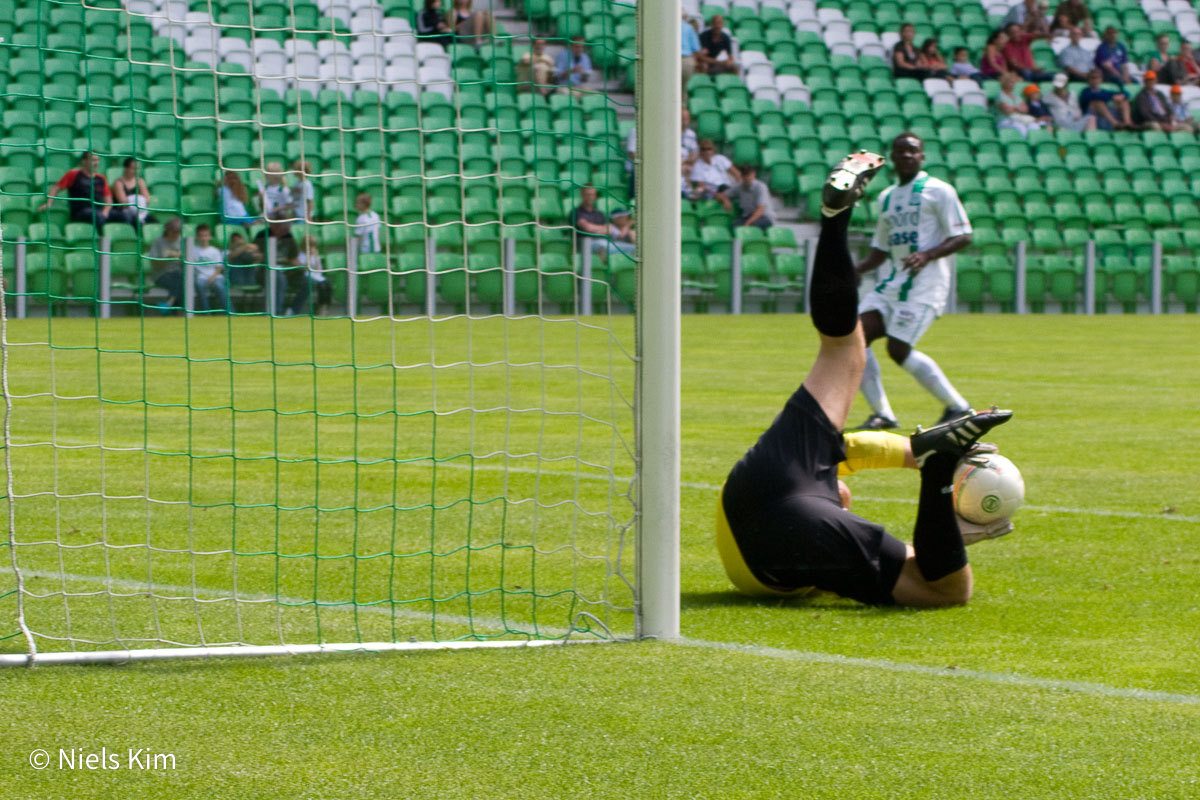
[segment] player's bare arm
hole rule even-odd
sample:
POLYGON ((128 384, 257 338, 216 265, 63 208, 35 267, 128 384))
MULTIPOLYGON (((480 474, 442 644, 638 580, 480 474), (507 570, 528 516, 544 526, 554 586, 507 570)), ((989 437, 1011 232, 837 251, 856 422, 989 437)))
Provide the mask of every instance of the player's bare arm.
POLYGON ((858 275, 862 275, 868 272, 875 270, 887 260, 887 253, 882 250, 872 248, 865 258, 856 265, 855 269, 858 275))
POLYGON ((949 238, 938 245, 925 251, 912 253, 904 259, 903 264, 904 268, 913 274, 918 273, 928 262, 950 255, 963 249, 971 244, 973 238, 969 233, 949 238))

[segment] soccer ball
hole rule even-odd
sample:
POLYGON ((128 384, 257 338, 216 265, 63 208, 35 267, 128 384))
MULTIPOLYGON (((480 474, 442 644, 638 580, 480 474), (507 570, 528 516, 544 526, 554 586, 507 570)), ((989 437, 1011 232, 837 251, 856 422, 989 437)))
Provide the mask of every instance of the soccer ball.
POLYGON ((991 453, 971 456, 961 461, 955 471, 953 489, 953 502, 956 513, 969 522, 984 525, 1000 519, 1010 518, 1023 504, 1025 492, 1024 482, 1020 472, 1010 459, 998 454, 991 453))

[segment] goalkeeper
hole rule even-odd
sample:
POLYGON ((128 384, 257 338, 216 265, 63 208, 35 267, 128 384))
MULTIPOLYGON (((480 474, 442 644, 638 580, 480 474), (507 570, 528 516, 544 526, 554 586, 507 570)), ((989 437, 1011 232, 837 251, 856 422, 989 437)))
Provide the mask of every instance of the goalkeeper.
POLYGON ((865 362, 864 336, 857 316, 857 276, 845 241, 851 210, 871 178, 885 163, 881 156, 862 152, 843 159, 831 173, 823 191, 822 225, 810 287, 812 318, 821 342, 814 366, 770 427, 731 471, 722 490, 717 512, 717 547, 733 584, 747 594, 802 595, 818 589, 871 604, 934 607, 966 604, 972 593, 972 575, 965 551, 964 534, 977 538, 1000 535, 1012 529, 1006 519, 981 528, 958 519, 953 509, 951 487, 957 463, 987 431, 1011 418, 1011 411, 986 410, 915 434, 910 439, 878 432, 843 438, 842 431, 859 386, 865 362), (849 469, 905 465, 918 468, 922 478, 912 547, 848 510, 848 490, 839 493, 838 466, 850 456, 849 469))

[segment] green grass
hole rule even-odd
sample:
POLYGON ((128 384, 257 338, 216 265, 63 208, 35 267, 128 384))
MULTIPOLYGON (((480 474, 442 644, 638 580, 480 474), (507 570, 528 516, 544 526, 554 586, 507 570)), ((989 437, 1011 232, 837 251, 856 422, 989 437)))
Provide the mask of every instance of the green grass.
MULTIPOLYGON (((689 317, 684 320, 683 473, 683 631, 694 645, 647 643, 525 650, 196 662, 0 671, 6 721, 0 795, 18 797, 783 798, 1200 798, 1200 634, 1200 492, 1200 442, 1190 422, 1200 390, 1199 318, 947 316, 922 343, 972 403, 1013 407, 1017 417, 992 437, 1023 470, 1029 494, 1012 536, 970 548, 977 593, 968 607, 927 612, 867 608, 842 600, 754 601, 732 594, 710 541, 716 489, 734 461, 770 421, 814 357, 815 334, 802 316, 689 317), (31 770, 30 749, 143 747, 177 756, 171 772, 31 770), (705 643, 738 643, 759 648, 736 652, 705 643)), ((577 385, 542 370, 473 384, 450 368, 438 372, 439 394, 455 407, 483 407, 507 383, 581 417, 577 385)), ((898 472, 854 476, 856 510, 904 536, 914 514, 915 474, 898 472)), ((280 539, 308 570, 289 579, 310 598, 340 603, 327 609, 333 631, 353 634, 352 579, 335 568, 314 587, 312 537, 298 524, 280 539)), ((577 342, 514 325, 504 346, 479 326, 477 363, 499 347, 607 365, 607 339, 577 342)), ((931 422, 940 411, 903 371, 884 362, 885 382, 904 425, 931 422)), ((585 508, 601 508, 608 484, 558 475, 562 465, 541 465, 547 500, 569 495, 585 508)), ((323 386, 310 367, 299 382, 316 390, 272 393, 298 410, 329 396, 329 414, 349 407, 343 376, 323 386)), ((375 434, 356 441, 352 426, 327 434, 346 456, 365 446, 382 459, 430 451, 431 439, 415 435, 409 452, 375 434)), ((253 425, 221 440, 220 421, 204 422, 204 444, 255 457, 277 438, 253 425)), ((463 469, 446 486, 451 495, 480 499, 502 496, 493 471, 463 469), (475 474, 487 493, 474 496, 460 473, 475 474)), ((514 438, 566 454, 576 431, 515 420, 514 438)), ((361 364, 384 364, 403 336, 365 328, 353 336, 361 364)), ((413 372, 406 393, 370 384, 362 398, 411 396, 414 420, 430 407, 429 371, 413 372)), ((144 419, 121 420, 114 442, 152 431, 165 452, 189 440, 144 419)), ((356 486, 346 475, 331 477, 328 502, 299 474, 288 485, 312 505, 331 505, 356 486)), ((482 419, 475 435, 451 428, 448 458, 493 445, 498 434, 482 419)), ((425 536, 419 559, 436 564, 426 518, 396 522, 401 543, 425 536)), ((397 490, 437 507, 425 473, 397 471, 397 490)), ((219 586, 231 566, 215 559, 200 566, 201 583, 219 586)), ((285 338, 279 326, 271 353, 280 361, 311 337, 285 338)), ((329 335, 330 363, 347 354, 348 331, 329 335)), ((230 524, 194 521, 185 530, 211 537, 230 524)), ((595 542, 602 550, 622 512, 614 507, 595 542)), ((444 346, 466 353, 465 337, 446 325, 444 346)), ((59 474, 76 471, 76 451, 58 451, 59 474)), ((550 557, 543 574, 557 582, 571 567, 550 557)), ((420 587, 423 613, 439 605, 427 578, 420 587)), ((496 564, 483 561, 486 587, 503 586, 496 564)), ((528 604, 509 615, 514 631, 529 625, 528 604)), ((547 519, 537 528, 551 538, 564 520, 547 519)), ((31 408, 28 430, 53 423, 31 408)), ((163 575, 174 578, 188 565, 166 561, 163 575)), ((270 578, 240 554, 253 581, 270 578)), ((331 522, 331 548, 350 540, 331 522)), ((510 498, 532 487, 517 473, 510 498)), ((432 632, 453 638, 464 630, 449 624, 432 632)), ((237 406, 266 402, 266 387, 237 406)), ((628 341, 631 321, 619 320, 618 338, 628 341)), ((168 325, 153 340, 178 343, 168 325)), ((88 424, 64 412, 56 425, 88 424)), ((371 612, 371 631, 392 614, 371 612)), ((376 549, 382 532, 361 534, 376 549)), ((359 505, 377 502, 370 486, 359 505)), ((170 470, 166 454, 151 470, 170 470)), ((222 394, 207 405, 235 404, 222 394)), ((463 589, 448 579, 446 597, 463 589)))

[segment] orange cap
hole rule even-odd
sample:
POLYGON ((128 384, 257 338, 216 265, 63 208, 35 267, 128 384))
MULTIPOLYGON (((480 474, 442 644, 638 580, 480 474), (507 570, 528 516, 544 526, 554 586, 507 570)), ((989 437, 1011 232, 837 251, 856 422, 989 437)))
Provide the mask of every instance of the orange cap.
POLYGON ((1157 73, 1151 70, 1147 70, 1143 75, 1143 79, 1153 79, 1157 80, 1157 73))
POLYGON ((1040 88, 1035 84, 1028 84, 1023 90, 1023 94, 1028 97, 1035 93, 1040 92, 1040 88))

